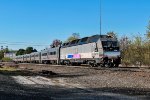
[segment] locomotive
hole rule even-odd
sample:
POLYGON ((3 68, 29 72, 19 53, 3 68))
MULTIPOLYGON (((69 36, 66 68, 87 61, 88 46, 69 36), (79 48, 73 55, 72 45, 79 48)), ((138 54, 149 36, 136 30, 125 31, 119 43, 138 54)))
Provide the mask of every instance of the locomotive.
POLYGON ((114 37, 107 35, 93 35, 95 36, 86 37, 79 39, 74 40, 70 42, 63 43, 61 46, 53 48, 49 48, 41 51, 42 52, 37 52, 25 55, 17 56, 13 58, 14 61, 20 63, 28 62, 37 63, 53 64, 70 65, 76 65, 87 64, 93 67, 99 66, 104 67, 118 67, 121 62, 120 51, 119 47, 119 43, 116 37, 114 37))

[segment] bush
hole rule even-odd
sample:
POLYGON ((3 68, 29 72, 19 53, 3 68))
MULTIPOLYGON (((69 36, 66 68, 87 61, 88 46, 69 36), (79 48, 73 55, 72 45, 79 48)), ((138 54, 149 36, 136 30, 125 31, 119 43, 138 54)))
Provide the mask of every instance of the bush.
POLYGON ((149 62, 150 56, 150 41, 142 40, 142 37, 141 36, 137 36, 133 38, 132 37, 132 42, 131 40, 128 41, 131 41, 127 46, 126 44, 126 47, 122 49, 122 56, 121 54, 122 60, 122 64, 126 66, 132 65, 139 66, 139 67, 143 65, 146 66, 150 66, 150 60, 149 62))
POLYGON ((6 57, 1 59, 3 60, 1 61, 6 62, 10 62, 14 61, 10 58, 6 57))

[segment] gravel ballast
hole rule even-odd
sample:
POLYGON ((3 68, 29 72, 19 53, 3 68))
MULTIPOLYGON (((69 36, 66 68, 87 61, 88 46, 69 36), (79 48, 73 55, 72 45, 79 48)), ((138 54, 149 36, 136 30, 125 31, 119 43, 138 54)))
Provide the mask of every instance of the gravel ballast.
POLYGON ((33 69, 32 71, 36 73, 37 73, 42 70, 46 70, 54 72, 58 74, 59 75, 53 76, 47 76, 48 78, 59 79, 63 79, 66 83, 75 84, 79 84, 79 85, 88 89, 97 91, 101 90, 102 91, 106 91, 120 93, 132 95, 150 95, 150 71, 149 69, 129 68, 106 68, 108 69, 102 68, 91 68, 83 66, 66 66, 48 65, 21 64, 20 67, 20 68, 25 69, 33 69))

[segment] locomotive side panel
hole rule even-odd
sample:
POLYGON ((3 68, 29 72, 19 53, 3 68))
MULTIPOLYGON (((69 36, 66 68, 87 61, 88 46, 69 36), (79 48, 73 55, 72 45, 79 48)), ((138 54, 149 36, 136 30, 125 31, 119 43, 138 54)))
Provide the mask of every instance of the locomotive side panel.
MULTIPOLYGON (((62 47, 61 50, 60 54, 61 54, 60 60, 61 58, 61 62, 68 61, 72 63, 72 62, 75 63, 75 62, 78 63, 86 63, 86 64, 92 61, 93 62, 97 62, 97 63, 101 61, 99 61, 100 57, 101 55, 102 57, 103 52, 101 44, 97 44, 102 42, 97 42, 100 37, 99 38, 96 34, 96 36, 88 37, 86 37, 80 40, 77 44, 78 45, 72 46, 62 47), (99 51, 100 49, 100 53, 99 51)), ((71 46, 71 43, 70 44, 71 46)))

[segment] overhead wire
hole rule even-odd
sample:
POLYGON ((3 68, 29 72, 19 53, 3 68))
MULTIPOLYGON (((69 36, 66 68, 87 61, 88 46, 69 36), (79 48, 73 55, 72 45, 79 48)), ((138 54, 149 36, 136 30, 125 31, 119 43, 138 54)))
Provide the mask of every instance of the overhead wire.
POLYGON ((14 42, 4 41, 0 41, 0 45, 23 45, 30 46, 28 45, 33 46, 48 46, 50 45, 39 43, 33 43, 21 42, 14 42))

